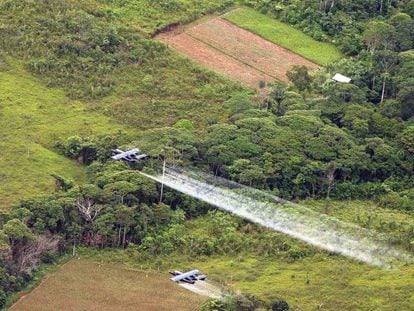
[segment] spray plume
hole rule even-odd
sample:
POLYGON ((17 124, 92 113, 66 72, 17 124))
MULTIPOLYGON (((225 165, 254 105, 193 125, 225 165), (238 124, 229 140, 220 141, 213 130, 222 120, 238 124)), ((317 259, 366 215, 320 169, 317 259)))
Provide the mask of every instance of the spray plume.
POLYGON ((173 189, 198 199, 253 222, 274 230, 284 233, 326 250, 344 255, 375 266, 390 267, 395 263, 412 262, 411 257, 407 252, 396 249, 388 244, 389 237, 374 231, 368 230, 353 224, 346 223, 328 215, 318 213, 308 208, 282 199, 265 192, 242 185, 228 180, 197 172, 180 169, 180 170, 166 168, 162 175, 155 176, 141 173, 145 176, 173 189))

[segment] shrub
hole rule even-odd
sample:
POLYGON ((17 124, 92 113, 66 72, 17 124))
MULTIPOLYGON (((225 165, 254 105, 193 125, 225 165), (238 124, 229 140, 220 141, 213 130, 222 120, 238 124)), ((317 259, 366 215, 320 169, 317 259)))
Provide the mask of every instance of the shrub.
POLYGON ((54 263, 57 259, 58 258, 58 254, 56 252, 52 252, 51 251, 44 253, 41 258, 41 260, 43 263, 50 264, 54 263))
POLYGON ((203 311, 223 311, 236 310, 235 307, 235 303, 233 297, 229 296, 222 299, 210 299, 201 305, 200 310, 203 311))
POLYGON ((4 307, 6 303, 6 294, 1 288, 0 290, 0 308, 4 307))
POLYGON ((242 294, 236 296, 236 310, 239 311, 253 311, 258 309, 264 306, 264 303, 260 299, 253 295, 249 294, 242 294))
POLYGON ((271 310, 274 311, 286 311, 290 310, 290 308, 287 302, 283 300, 279 300, 272 302, 271 306, 271 310))
POLYGON ((307 256, 307 253, 303 250, 299 248, 294 246, 295 247, 290 248, 287 253, 289 258, 293 260, 296 260, 307 256))
POLYGON ((402 210, 410 210, 408 211, 414 210, 414 189, 409 190, 398 193, 396 192, 392 192, 380 197, 379 204, 380 206, 393 209, 402 210))

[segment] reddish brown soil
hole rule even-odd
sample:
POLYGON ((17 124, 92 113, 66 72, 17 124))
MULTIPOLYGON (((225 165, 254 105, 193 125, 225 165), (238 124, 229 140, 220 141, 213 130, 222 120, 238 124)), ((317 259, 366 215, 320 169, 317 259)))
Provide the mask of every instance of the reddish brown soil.
POLYGON ((183 28, 160 34, 158 38, 171 47, 202 65, 211 69, 232 79, 236 80, 249 87, 258 88, 260 81, 271 81, 277 79, 287 82, 286 71, 294 65, 304 65, 310 68, 318 68, 318 65, 292 52, 266 40, 261 37, 234 25, 218 16, 205 21, 183 28))
POLYGON ((240 81, 241 83, 250 87, 257 88, 260 80, 269 81, 275 80, 274 78, 246 65, 231 57, 207 45, 200 41, 193 38, 186 33, 182 33, 173 37, 163 37, 163 41, 181 53, 187 56, 202 65, 211 69, 232 79, 240 81))

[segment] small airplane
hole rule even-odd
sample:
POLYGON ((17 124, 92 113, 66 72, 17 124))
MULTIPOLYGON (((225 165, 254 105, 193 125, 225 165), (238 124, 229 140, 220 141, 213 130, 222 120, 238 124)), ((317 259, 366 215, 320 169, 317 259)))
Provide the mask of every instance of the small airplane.
POLYGON ((112 151, 114 155, 111 158, 116 161, 120 160, 124 160, 128 162, 136 162, 136 161, 144 159, 148 157, 148 155, 141 153, 141 152, 137 147, 133 149, 126 151, 125 151, 118 149, 113 149, 112 151))
POLYGON ((193 284, 200 280, 200 281, 204 281, 208 278, 207 277, 206 275, 199 275, 199 270, 193 270, 183 273, 179 271, 170 271, 169 273, 173 275, 175 277, 170 278, 170 280, 177 283, 181 281, 186 283, 193 284))

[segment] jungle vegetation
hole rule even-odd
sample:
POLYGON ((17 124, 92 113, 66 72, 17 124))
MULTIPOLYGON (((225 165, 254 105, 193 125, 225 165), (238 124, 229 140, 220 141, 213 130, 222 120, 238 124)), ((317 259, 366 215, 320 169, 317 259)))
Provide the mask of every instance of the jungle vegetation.
MULTIPOLYGON (((366 301, 354 301, 352 291, 341 301, 343 308, 405 308, 410 305, 413 284, 406 276, 413 272, 408 266, 405 275, 393 275, 391 286, 380 281, 391 277, 384 272, 367 268, 261 228, 172 191, 167 191, 161 203, 157 185, 141 176, 136 170, 154 166, 162 158, 172 165, 194 166, 198 169, 267 191, 290 200, 323 200, 321 211, 390 235, 391 242, 409 251, 414 248, 414 173, 414 0, 354 0, 287 0, 203 1, 181 0, 160 1, 140 0, 73 0, 23 1, 0 0, 0 78, 26 79, 33 88, 25 95, 28 101, 31 93, 45 92, 45 106, 52 108, 56 98, 66 98, 58 104, 73 103, 95 116, 94 121, 102 125, 90 131, 82 131, 83 123, 77 123, 70 134, 50 135, 38 125, 33 128, 43 155, 52 149, 60 174, 49 170, 47 178, 55 182, 55 190, 15 202, 0 212, 0 307, 9 303, 11 295, 27 286, 41 262, 51 262, 74 246, 82 245, 99 250, 96 255, 114 252, 124 261, 130 255, 137 261, 147 262, 157 256, 160 266, 165 258, 178 258, 177 249, 185 247, 180 261, 201 265, 215 262, 222 273, 231 269, 230 257, 243 256, 246 267, 253 269, 263 261, 263 273, 270 273, 274 261, 291 271, 301 265, 319 267, 328 259, 339 274, 345 262, 362 287, 369 281, 358 277, 362 271, 370 274, 376 281, 366 301), (346 57, 330 63, 317 72, 309 72, 305 67, 294 67, 288 73, 291 83, 274 82, 266 98, 256 97, 254 92, 192 63, 150 38, 170 24, 189 22, 208 13, 221 12, 239 3, 288 24, 320 41, 334 43, 346 57), (138 146, 153 159, 136 167, 108 161, 111 148, 138 146), (380 298, 388 285, 402 292, 394 301, 385 302, 380 298), (337 72, 353 77, 352 84, 335 84, 330 77, 337 72), (68 174, 61 167, 66 164, 76 173, 68 174), (111 131, 111 122, 116 123, 116 131, 111 131), (377 207, 371 211, 367 200, 377 207)), ((317 301, 305 294, 303 302, 295 300, 299 291, 284 291, 282 297, 273 297, 246 275, 241 275, 235 284, 267 301, 284 300, 298 308, 309 302, 316 307, 317 301)), ((0 95, 0 119, 7 128, 17 115, 31 124, 28 116, 8 108, 19 107, 19 91, 9 82, 0 90, 10 92, 10 96, 0 95)), ((35 122, 40 108, 25 100, 35 122)), ((328 285, 338 291, 351 280, 328 285)), ((252 311, 258 306, 250 296, 246 303, 252 311)), ((295 285, 295 278, 285 274, 282 280, 295 285)), ((299 289, 313 283, 308 276, 299 289)), ((55 112, 56 116, 69 113, 67 108, 55 112)), ((28 137, 16 135, 16 141, 26 141, 28 137)), ((338 300, 332 300, 327 308, 338 305, 338 300)), ((322 203, 309 202, 316 209, 322 203)), ((42 171, 50 166, 43 162, 42 171)))

